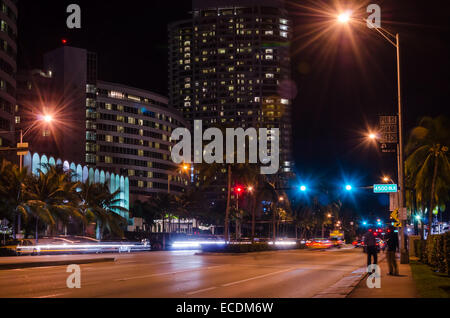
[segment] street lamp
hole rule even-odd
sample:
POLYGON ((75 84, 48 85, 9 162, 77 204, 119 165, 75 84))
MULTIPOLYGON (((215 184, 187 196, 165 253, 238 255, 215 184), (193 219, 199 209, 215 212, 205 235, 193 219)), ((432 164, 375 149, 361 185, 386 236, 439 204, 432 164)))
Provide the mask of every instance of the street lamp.
POLYGON ((300 187, 300 191, 304 192, 308 189, 307 188, 305 185, 301 185, 300 187))
MULTIPOLYGON (((29 127, 28 127, 24 132, 22 128, 20 131, 20 142, 18 146, 18 148, 28 148, 28 144, 24 144, 23 139, 40 121, 42 121, 47 124, 51 124, 54 120, 53 116, 49 114, 44 114, 46 115, 42 115, 38 116, 36 121, 29 127)), ((22 170, 23 166, 23 155, 27 153, 23 152, 19 152, 21 151, 18 152, 19 156, 19 167, 20 171, 22 170)))
MULTIPOLYGON (((190 169, 190 166, 188 164, 184 164, 180 166, 175 170, 175 172, 188 173, 190 169)), ((170 173, 168 175, 168 189, 167 193, 170 194, 170 185, 171 177, 172 177, 170 173)))
MULTIPOLYGON (((398 181, 400 189, 399 194, 399 209, 404 209, 405 201, 404 172, 403 145, 403 126, 401 94, 401 82, 400 59, 400 38, 399 33, 393 34, 381 28, 374 25, 368 20, 364 21, 369 25, 394 47, 396 51, 397 81, 398 116, 398 124, 399 138, 397 146, 398 181)), ((400 237, 401 235, 401 263, 404 264, 409 263, 409 258, 406 249, 404 233, 404 229, 406 224, 406 220, 401 220, 400 237)), ((351 12, 347 11, 339 15, 337 19, 339 23, 348 23, 351 17, 351 12)))
POLYGON ((340 23, 344 24, 349 22, 351 17, 351 11, 346 11, 338 15, 337 19, 339 23, 340 23))
POLYGON ((390 182, 390 183, 394 184, 393 180, 388 176, 385 176, 381 179, 386 183, 390 182))
POLYGON ((348 184, 348 185, 345 186, 346 191, 351 191, 352 190, 352 186, 348 184))

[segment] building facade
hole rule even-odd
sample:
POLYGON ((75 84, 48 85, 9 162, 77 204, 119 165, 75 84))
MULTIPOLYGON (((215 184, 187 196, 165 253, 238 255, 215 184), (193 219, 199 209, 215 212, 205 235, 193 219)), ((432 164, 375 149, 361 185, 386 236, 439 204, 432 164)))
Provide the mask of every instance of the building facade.
MULTIPOLYGON (((129 196, 130 195, 129 188, 129 179, 125 176, 112 173, 99 169, 94 169, 94 168, 59 159, 52 156, 48 156, 44 154, 32 153, 30 152, 24 156, 24 167, 27 167, 29 172, 33 174, 38 174, 38 170, 45 171, 47 165, 61 165, 67 171, 71 170, 74 173, 72 181, 84 182, 88 181, 91 183, 100 183, 107 184, 111 193, 113 193, 120 189, 119 197, 120 201, 118 205, 128 210, 130 201, 129 196)), ((128 221, 128 226, 133 226, 133 220, 130 221, 129 212, 121 211, 114 211, 123 217, 128 221)))
POLYGON ((169 107, 167 98, 157 94, 119 84, 97 81, 97 87, 96 112, 97 116, 95 124, 96 128, 95 136, 96 142, 96 167, 115 170, 128 176, 130 180, 130 191, 135 197, 149 195, 156 192, 169 192, 169 177, 170 179, 170 192, 181 193, 185 185, 187 178, 178 172, 178 166, 172 162, 170 153, 173 143, 170 138, 172 131, 178 127, 186 127, 186 122, 181 115, 174 109, 169 107))
POLYGON ((192 19, 169 24, 169 103, 181 111, 186 119, 192 123, 194 119, 202 119, 205 128, 215 126, 280 128, 280 152, 281 172, 290 172, 292 168, 292 140, 291 113, 292 83, 290 79, 290 55, 291 23, 281 1, 273 0, 193 0, 192 19))
POLYGON ((170 153, 173 142, 169 139, 174 128, 187 126, 187 122, 177 110, 169 106, 167 97, 154 93, 120 84, 104 82, 97 79, 97 55, 80 48, 64 46, 45 55, 44 62, 44 70, 24 71, 19 73, 19 90, 16 116, 20 122, 19 128, 30 127, 38 114, 51 114, 55 117, 50 125, 37 125, 33 132, 28 134, 24 140, 29 143, 31 151, 65 159, 70 162, 77 162, 93 169, 99 169, 128 177, 131 200, 142 199, 154 193, 169 191, 175 193, 180 193, 184 190, 186 178, 172 161, 170 153))
MULTIPOLYGON (((17 19, 18 13, 16 0, 1 0, 0 3, 0 148, 5 147, 15 147, 15 141, 14 131, 15 119, 14 112, 16 101, 16 76, 17 66, 16 62, 17 56, 17 19)), ((4 152, 0 152, 1 157, 4 152)))

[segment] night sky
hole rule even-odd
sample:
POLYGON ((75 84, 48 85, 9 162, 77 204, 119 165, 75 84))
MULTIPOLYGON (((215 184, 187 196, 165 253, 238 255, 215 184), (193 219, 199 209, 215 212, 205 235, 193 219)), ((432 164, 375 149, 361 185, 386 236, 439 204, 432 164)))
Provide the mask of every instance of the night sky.
MULTIPOLYGON (((384 173, 396 176, 395 159, 392 155, 380 154, 375 146, 362 143, 363 132, 377 122, 377 115, 383 113, 396 113, 396 84, 395 49, 374 31, 367 28, 358 32, 357 45, 364 54, 355 53, 346 31, 332 30, 336 36, 333 41, 327 40, 327 35, 310 45, 303 46, 310 38, 304 35, 320 17, 312 17, 310 8, 332 6, 336 1, 298 0, 288 2, 294 23, 294 39, 292 45, 292 76, 298 91, 293 107, 295 163, 300 176, 309 180, 320 178, 339 185, 344 179, 358 186, 366 186, 379 182, 379 177, 384 173), (330 52, 325 59, 320 57, 323 51, 330 52)), ((100 79, 137 87, 167 95, 167 23, 190 17, 191 1, 185 0, 146 1, 138 0, 119 1, 103 0, 76 1, 54 0, 21 0, 19 7, 19 68, 38 68, 42 66, 42 54, 59 46, 62 38, 67 38, 70 45, 89 49, 98 53, 100 79), (68 30, 65 23, 67 17, 66 8, 69 3, 78 3, 82 10, 82 30, 68 30)), ((368 1, 379 4, 382 10, 382 26, 392 32, 401 33, 403 97, 406 131, 410 130, 421 116, 449 115, 450 69, 450 20, 449 1, 439 0, 417 1, 413 0, 368 1)), ((381 197, 367 196, 371 208, 376 209, 381 197)), ((363 2, 354 1, 339 1, 343 4, 363 2)))

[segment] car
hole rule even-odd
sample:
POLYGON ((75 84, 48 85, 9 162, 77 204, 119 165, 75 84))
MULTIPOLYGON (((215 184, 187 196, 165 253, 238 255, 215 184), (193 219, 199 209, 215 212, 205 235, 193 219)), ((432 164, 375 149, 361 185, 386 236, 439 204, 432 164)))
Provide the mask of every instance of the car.
POLYGON ((377 251, 381 251, 380 250, 384 251, 386 246, 385 240, 384 242, 382 239, 378 238, 376 238, 377 251))
POLYGON ((34 244, 34 240, 28 239, 14 239, 6 242, 5 245, 0 246, 0 255, 3 256, 17 256, 27 254, 31 254, 33 255, 37 253, 37 251, 32 249, 23 250, 20 248, 27 246, 33 246, 34 244))
POLYGON ((330 238, 331 243, 332 241, 332 246, 338 248, 340 248, 345 242, 341 238, 333 237, 335 238, 330 238))
POLYGON ((354 241, 353 241, 352 245, 356 248, 363 247, 364 243, 363 240, 356 240, 354 241))
POLYGON ((305 245, 306 245, 307 248, 320 249, 327 249, 333 246, 333 242, 329 239, 323 238, 314 238, 316 239, 307 240, 305 245))

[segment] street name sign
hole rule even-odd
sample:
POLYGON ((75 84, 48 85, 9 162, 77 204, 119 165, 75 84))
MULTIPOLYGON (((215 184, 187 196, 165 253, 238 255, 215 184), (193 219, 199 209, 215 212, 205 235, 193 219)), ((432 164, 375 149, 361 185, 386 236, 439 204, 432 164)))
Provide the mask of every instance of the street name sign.
POLYGON ((374 184, 373 189, 374 193, 396 193, 398 190, 397 184, 374 184))

